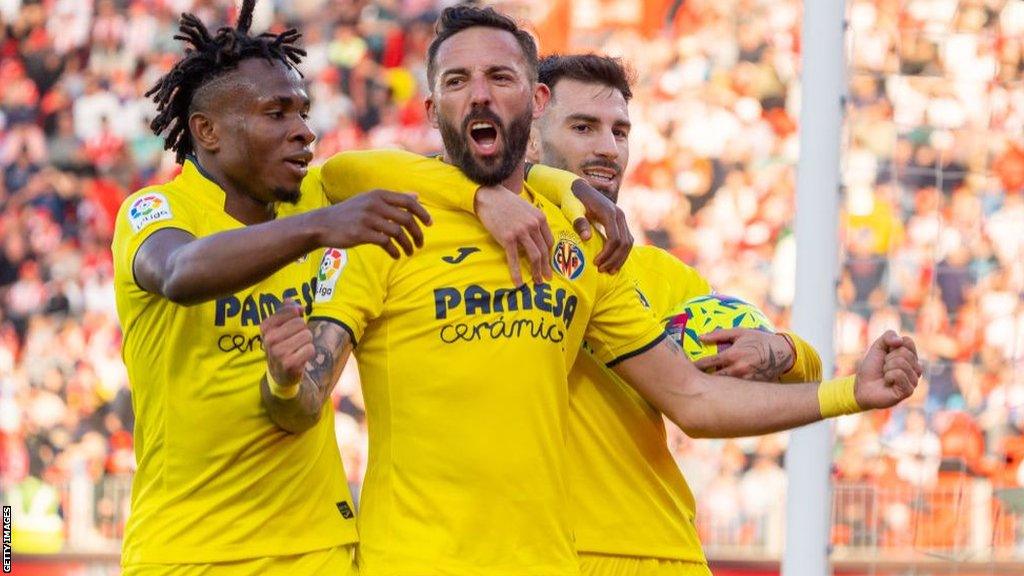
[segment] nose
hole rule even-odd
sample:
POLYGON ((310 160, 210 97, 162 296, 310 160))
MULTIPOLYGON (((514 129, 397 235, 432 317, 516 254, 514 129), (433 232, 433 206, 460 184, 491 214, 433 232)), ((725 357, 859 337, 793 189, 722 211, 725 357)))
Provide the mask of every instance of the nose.
POLYGON ((298 121, 294 127, 293 127, 291 139, 300 141, 304 147, 309 145, 316 139, 316 135, 310 127, 306 119, 299 116, 298 121))
POLYGON ((599 156, 611 160, 617 159, 620 153, 616 138, 611 129, 601 130, 600 136, 596 140, 594 153, 599 156))
POLYGON ((475 106, 490 106, 492 98, 490 87, 485 78, 473 78, 470 82, 470 90, 471 104, 475 106))

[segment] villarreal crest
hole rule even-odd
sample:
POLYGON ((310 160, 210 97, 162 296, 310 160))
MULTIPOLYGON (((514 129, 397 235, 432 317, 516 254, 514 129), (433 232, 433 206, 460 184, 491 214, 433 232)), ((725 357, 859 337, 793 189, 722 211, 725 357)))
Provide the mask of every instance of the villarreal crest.
POLYGON ((569 280, 574 280, 581 275, 585 267, 585 260, 583 251, 576 243, 571 240, 562 238, 555 247, 552 260, 552 268, 569 280))

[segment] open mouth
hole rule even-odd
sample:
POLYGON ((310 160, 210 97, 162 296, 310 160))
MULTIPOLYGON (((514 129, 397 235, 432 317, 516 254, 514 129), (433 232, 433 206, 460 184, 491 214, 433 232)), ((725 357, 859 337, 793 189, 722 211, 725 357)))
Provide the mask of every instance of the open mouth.
POLYGON ((594 182, 608 184, 614 181, 618 174, 618 172, 612 169, 603 167, 590 167, 583 170, 584 175, 586 176, 594 182))
POLYGON ((487 155, 494 153, 497 147, 498 135, 498 130, 496 125, 488 121, 475 121, 470 124, 469 134, 471 139, 481 153, 487 155))
POLYGON ((306 173, 312 158, 312 154, 306 153, 302 153, 285 158, 284 162, 302 174, 306 173))

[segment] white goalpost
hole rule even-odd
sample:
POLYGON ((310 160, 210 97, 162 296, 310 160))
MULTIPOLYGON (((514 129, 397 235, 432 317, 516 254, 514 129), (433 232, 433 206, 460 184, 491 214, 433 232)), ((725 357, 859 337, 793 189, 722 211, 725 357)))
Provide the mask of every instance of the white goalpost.
MULTIPOLYGON (((792 321, 793 329, 809 341, 820 353, 824 377, 831 377, 833 369, 833 330, 836 311, 836 285, 838 277, 838 215, 841 139, 846 78, 844 50, 845 0, 806 0, 804 4, 802 31, 802 66, 800 100, 800 152, 797 176, 797 209, 795 217, 796 257, 796 282, 792 321)), ((786 508, 786 537, 781 572, 785 576, 820 576, 831 573, 829 558, 831 503, 830 475, 832 446, 832 432, 830 423, 822 422, 792 432, 786 458, 788 488, 786 508)))

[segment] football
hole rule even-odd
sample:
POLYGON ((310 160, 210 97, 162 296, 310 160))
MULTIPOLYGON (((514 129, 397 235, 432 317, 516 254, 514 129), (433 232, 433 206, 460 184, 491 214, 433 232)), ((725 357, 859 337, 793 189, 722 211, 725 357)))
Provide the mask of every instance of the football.
POLYGON ((774 328, 764 313, 751 304, 739 298, 721 294, 711 294, 690 299, 676 306, 665 320, 667 333, 682 347, 692 361, 717 354, 720 348, 724 350, 728 345, 705 344, 700 340, 700 336, 722 329, 735 328, 751 328, 774 333, 774 328))

